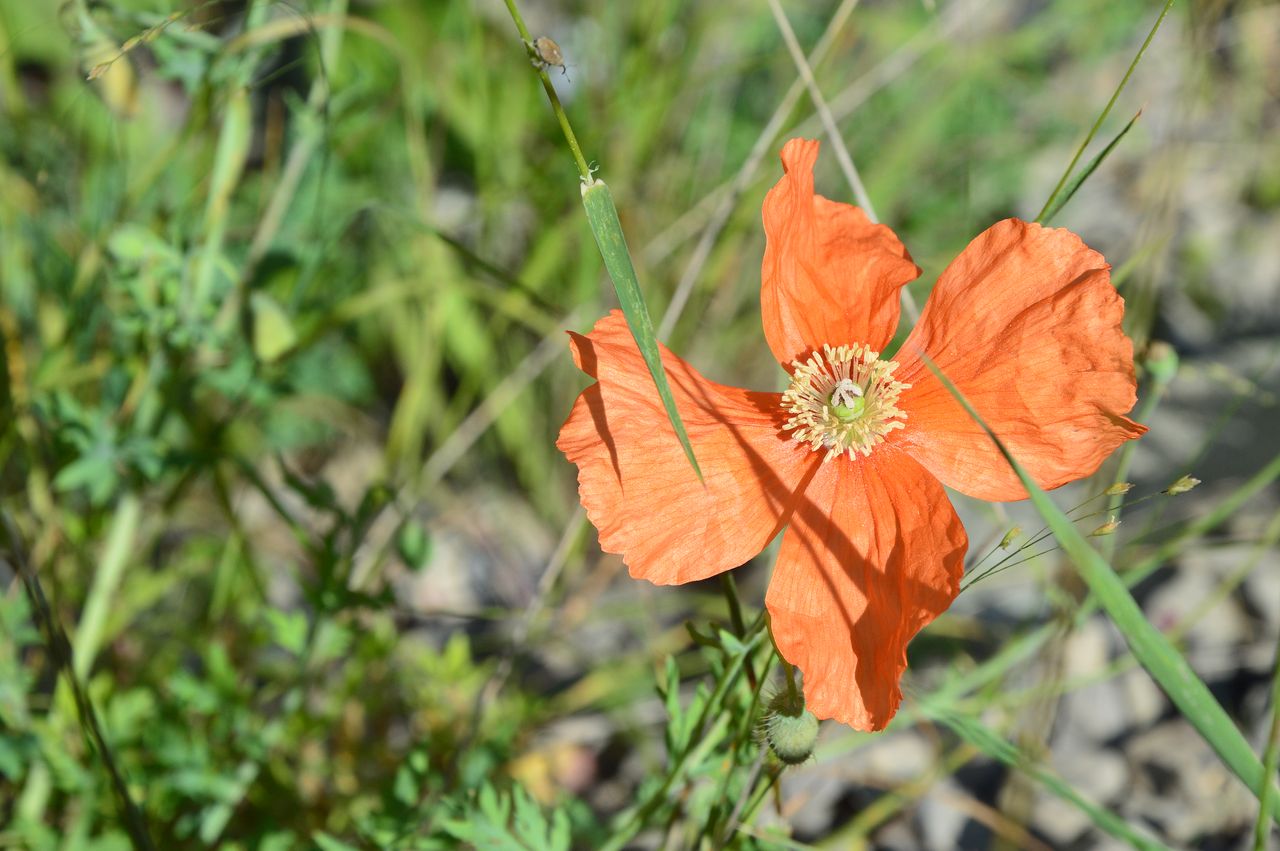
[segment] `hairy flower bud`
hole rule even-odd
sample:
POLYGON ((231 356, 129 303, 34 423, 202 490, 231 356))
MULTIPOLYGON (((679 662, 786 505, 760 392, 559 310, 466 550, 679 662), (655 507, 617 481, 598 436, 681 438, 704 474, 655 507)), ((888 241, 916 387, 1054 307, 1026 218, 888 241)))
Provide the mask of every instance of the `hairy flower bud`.
POLYGON ((771 751, 786 765, 799 765, 812 756, 819 729, 819 723, 816 717, 806 709, 801 696, 785 689, 771 699, 764 722, 765 736, 771 751))

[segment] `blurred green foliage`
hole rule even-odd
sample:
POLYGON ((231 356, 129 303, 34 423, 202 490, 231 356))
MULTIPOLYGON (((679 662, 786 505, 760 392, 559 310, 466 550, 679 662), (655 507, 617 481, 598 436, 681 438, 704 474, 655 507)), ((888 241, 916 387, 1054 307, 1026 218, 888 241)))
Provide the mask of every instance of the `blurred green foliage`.
MULTIPOLYGON (((3 339, 2 505, 19 526, 0 593, 0 846, 107 850, 130 846, 116 798, 13 568, 19 547, 43 582, 131 796, 145 812, 157 848, 591 848, 656 824, 691 843, 774 843, 733 828, 761 798, 756 693, 739 672, 768 662, 760 637, 721 631, 684 642, 678 622, 689 602, 723 620, 720 603, 698 593, 657 603, 598 599, 615 566, 573 522, 573 472, 553 450, 554 436, 582 382, 563 347, 563 328, 585 328, 609 306, 609 290, 581 206, 576 173, 513 28, 496 2, 74 0, 0 5, 0 335, 3 339), (549 594, 596 616, 625 624, 619 659, 599 671, 541 672, 508 627, 530 596, 487 594, 472 611, 418 610, 399 584, 418 574, 431 584, 443 558, 429 521, 454 509, 476 516, 492 495, 485 482, 563 536, 565 580, 549 594), (608 747, 636 753, 652 778, 606 813, 562 788, 537 732, 579 714, 608 720, 608 747), (666 734, 662 749, 634 707, 654 699, 654 660, 666 734)), ((864 3, 817 74, 834 105, 847 90, 862 98, 840 124, 880 207, 926 270, 923 287, 977 231, 1006 214, 1031 215, 1027 150, 1076 141, 1110 90, 1067 92, 1053 113, 1026 108, 1062 63, 1110 70, 1152 19, 1150 5, 1058 0, 970 38, 933 3, 864 3), (919 50, 907 70, 876 77, 907 45, 919 50)), ((528 4, 530 26, 557 35, 570 64, 556 79, 586 151, 612 185, 654 315, 665 307, 697 235, 795 75, 767 10, 647 0, 631 3, 528 4)), ((735 206, 671 339, 718 379, 771 388, 780 380, 758 330, 759 201, 778 170, 771 156, 735 206)), ((802 44, 815 42, 836 4, 816 2, 791 12, 802 44)), ((528 644, 556 644, 557 628, 530 606, 528 644)), ((787 124, 816 134, 807 102, 787 124)), ((839 198, 834 169, 819 180, 839 198)))

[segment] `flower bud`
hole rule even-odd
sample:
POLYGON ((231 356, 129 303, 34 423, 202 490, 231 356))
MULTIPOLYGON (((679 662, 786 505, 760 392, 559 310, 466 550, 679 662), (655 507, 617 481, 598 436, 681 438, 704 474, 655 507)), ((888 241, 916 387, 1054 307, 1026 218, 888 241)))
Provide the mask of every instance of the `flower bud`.
POLYGON ((785 765, 798 765, 809 759, 813 753, 819 730, 819 723, 816 717, 804 707, 803 698, 785 689, 771 700, 764 722, 765 736, 771 750, 785 765))
POLYGON ((1022 532, 1021 527, 1014 525, 1003 537, 999 545, 1000 549, 1008 549, 1011 544, 1020 536, 1022 532))
POLYGON ((1106 489, 1103 494, 1110 496, 1127 494, 1134 486, 1132 482, 1117 482, 1106 489))

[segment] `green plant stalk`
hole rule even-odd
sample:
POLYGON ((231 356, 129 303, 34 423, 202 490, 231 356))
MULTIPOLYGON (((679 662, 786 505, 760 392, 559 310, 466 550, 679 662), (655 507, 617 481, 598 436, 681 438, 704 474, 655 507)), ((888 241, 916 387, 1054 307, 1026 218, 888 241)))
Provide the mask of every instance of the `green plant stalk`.
POLYGON ((682 752, 672 758, 671 766, 660 787, 642 804, 632 811, 619 830, 601 847, 601 851, 620 851, 649 820, 652 815, 667 801, 669 791, 683 774, 691 756, 705 755, 706 750, 719 738, 715 733, 728 723, 728 718, 719 711, 725 696, 737 678, 743 666, 761 639, 761 633, 756 631, 744 643, 742 652, 734 657, 722 675, 711 695, 707 700, 693 729, 701 730, 712 713, 720 715, 711 728, 697 737, 697 745, 690 747, 686 746, 682 752))
MULTIPOLYGON (((1263 759, 1263 775, 1268 781, 1275 778, 1280 761, 1280 642, 1278 642, 1272 676, 1271 703, 1272 716, 1263 759)), ((1254 832, 1253 851, 1265 851, 1268 837, 1270 833, 1270 820, 1267 814, 1273 809, 1276 793, 1272 782, 1267 782, 1260 798, 1260 806, 1254 832)))
MULTIPOLYGON (((763 689, 754 686, 750 706, 747 713, 739 720, 738 728, 734 732, 733 743, 728 763, 730 767, 737 765, 739 752, 746 742, 756 742, 749 732, 756 722, 758 715, 763 689)), ((724 775, 719 788, 719 793, 716 800, 727 803, 729 786, 733 777, 733 770, 727 770, 724 775)), ((760 679, 767 682, 772 669, 772 662, 776 655, 770 647, 760 679)), ((732 824, 732 810, 724 814, 727 820, 719 827, 729 831, 732 824)), ((697 842, 701 842, 707 831, 713 828, 713 824, 709 821, 702 826, 697 842)), ((721 829, 717 828, 714 832, 718 835, 721 829)), ((725 837, 720 837, 722 846, 725 837)))
POLYGON ((1187 661, 1147 619, 1121 579, 1024 469, 961 393, 927 356, 922 354, 925 363, 994 443, 1016 473, 1034 505, 1098 601, 1124 636, 1136 658, 1161 686, 1174 704, 1230 769, 1260 800, 1267 799, 1274 818, 1280 822, 1280 799, 1263 792, 1273 781, 1264 774, 1262 764, 1234 723, 1191 668, 1187 661))
POLYGON ((215 269, 220 257, 226 231, 231 198, 247 160, 251 138, 251 120, 247 90, 241 87, 233 90, 229 97, 216 149, 204 222, 204 240, 196 262, 193 285, 187 307, 192 312, 203 310, 210 298, 215 269))
POLYGON ((888 790, 862 809, 834 833, 824 839, 825 846, 829 848, 866 848, 868 837, 892 818, 916 803, 942 779, 951 775, 982 753, 968 742, 957 746, 947 753, 939 755, 931 765, 920 774, 888 790))
POLYGON ((1018 748, 976 720, 942 711, 934 718, 950 728, 969 744, 991 757, 1027 774, 1051 792, 1079 809, 1099 828, 1134 847, 1148 851, 1165 851, 1167 846, 1154 839, 1136 832, 1127 822, 1083 797, 1059 777, 1027 758, 1018 748))
MULTIPOLYGON (((28 561, 27 550, 17 526, 6 511, 0 514, 0 524, 7 538, 9 558, 19 574, 36 619, 40 624, 50 653, 71 691, 80 721, 81 730, 91 750, 96 752, 106 770, 119 805, 122 825, 136 851, 154 851, 145 813, 139 804, 133 800, 128 784, 104 735, 97 712, 88 693, 73 670, 71 645, 64 630, 51 610, 36 571, 28 561)), ((49 792, 45 789, 36 789, 36 795, 49 792)), ((43 810, 43 801, 37 805, 43 810)))
MULTIPOLYGON (((1139 423, 1149 422, 1152 414, 1177 372, 1178 366, 1178 357, 1172 347, 1168 347, 1166 353, 1159 358, 1158 362, 1149 364, 1149 369, 1152 379, 1133 417, 1139 423)), ((1127 480, 1137 442, 1128 440, 1119 452, 1117 465, 1112 483, 1117 484, 1127 480)), ((1108 498, 1107 513, 1119 517, 1124 500, 1124 494, 1114 494, 1108 498)), ((1118 536, 1112 535, 1103 539, 1101 546, 1104 557, 1110 560, 1114 553, 1118 536)))
POLYGON ((1051 206, 1048 202, 1035 221, 1042 223, 1049 221, 1068 203, 1084 182, 1088 179, 1132 128, 1143 111, 1139 110, 1116 136, 1106 145, 1102 151, 1089 162, 1078 176, 1072 179, 1060 196, 1056 197, 1051 206))
POLYGON ((1173 4, 1173 0, 1166 0, 1165 4, 1143 43, 1130 64, 1125 74, 1107 104, 1075 153, 1057 184, 1037 216, 1036 221, 1043 220, 1070 177, 1075 166, 1109 114, 1117 100, 1173 4))
MULTIPOLYGON (((543 68, 537 68, 538 74, 551 106, 573 155, 581 177, 584 182, 592 180, 592 173, 583 155, 569 121, 548 74, 543 68)), ((532 50, 533 37, 525 24, 514 0, 505 0, 507 8, 528 51, 532 50)))
MULTIPOLYGON (((1009 641, 995 656, 962 675, 948 681, 926 697, 935 706, 955 706, 975 691, 994 681, 1036 653, 1061 627, 1057 622, 1049 622, 1009 641)), ((1132 587, 1158 569, 1188 541, 1212 531, 1248 500, 1280 477, 1280 453, 1275 458, 1206 516, 1194 522, 1178 536, 1161 547, 1153 554, 1121 574, 1121 580, 1128 587, 1132 587)), ((1091 592, 1075 614, 1073 621, 1076 626, 1084 623, 1099 607, 1098 597, 1091 592)), ((914 706, 907 706, 895 719, 894 724, 911 723, 919 714, 914 706)))
POLYGON ((736 584, 730 572, 720 573, 720 583, 727 602, 731 622, 735 635, 740 639, 745 636, 746 628, 742 613, 741 604, 737 593, 736 584))
MULTIPOLYGON (((650 315, 642 294, 611 192, 604 181, 593 178, 593 171, 588 165, 546 69, 534 66, 571 151, 580 174, 582 198, 589 223, 629 327, 653 380, 666 413, 686 456, 700 482, 703 476, 668 382, 650 315)), ((515 0, 504 1, 531 58, 533 38, 523 20, 515 0)))
POLYGON ((770 790, 774 788, 781 773, 781 769, 768 769, 765 782, 758 784, 752 796, 747 802, 734 828, 738 831, 742 830, 742 825, 750 825, 754 820, 756 813, 770 790))
POLYGON ((73 647, 72 666, 75 676, 82 680, 86 678, 102 641, 107 616, 119 587, 128 558, 132 551, 141 513, 140 501, 135 493, 129 492, 124 495, 117 506, 99 567, 95 574, 79 624, 76 628, 73 647))
MULTIPOLYGON (((1250 498, 1280 477, 1280 452, 1266 465, 1228 497, 1221 502, 1207 515, 1190 524, 1180 533, 1157 548, 1155 552, 1124 572, 1124 581, 1131 586, 1147 577, 1178 552, 1185 543, 1208 532, 1226 520, 1250 498)), ((1096 601, 1087 601, 1085 606, 1092 605, 1096 608, 1096 601)))
MULTIPOLYGON (((746 626, 735 581, 731 572, 727 571, 720 574, 720 584, 725 597, 734 633, 740 640, 746 637, 746 626)), ((753 692, 758 693, 758 683, 754 666, 749 658, 744 661, 744 669, 748 683, 753 692)))
MULTIPOLYGON (((283 172, 264 214, 259 222, 249 249, 245 274, 246 278, 265 254, 278 230, 301 182, 308 163, 321 139, 321 131, 315 121, 300 122, 299 136, 287 156, 283 172)), ((312 84, 305 107, 315 115, 326 111, 329 94, 328 77, 337 66, 344 28, 338 22, 346 22, 347 0, 332 0, 325 17, 332 21, 319 36, 321 73, 312 84)))

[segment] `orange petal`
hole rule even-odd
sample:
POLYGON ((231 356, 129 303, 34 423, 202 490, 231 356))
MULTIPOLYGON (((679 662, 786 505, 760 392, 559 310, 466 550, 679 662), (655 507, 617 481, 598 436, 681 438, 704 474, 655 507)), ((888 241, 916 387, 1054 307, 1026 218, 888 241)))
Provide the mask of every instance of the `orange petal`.
POLYGON ((622 313, 615 311, 599 321, 589 335, 570 334, 576 363, 599 381, 580 394, 556 444, 579 469, 580 500, 599 532, 601 549, 623 555, 632 575, 664 586, 703 579, 742 564, 758 554, 784 525, 802 481, 819 457, 780 432, 784 418, 778 394, 752 392, 712 383, 663 347, 664 366, 706 483, 699 482, 680 445, 622 313))
POLYGON ((1012 219, 999 222, 973 240, 941 276, 918 323, 901 350, 896 378, 913 385, 897 402, 907 415, 905 426, 894 438, 945 484, 971 496, 993 501, 1023 499, 1027 494, 998 450, 917 355, 922 349, 965 396, 1041 487, 1052 488, 1092 474, 1118 445, 1147 431, 1124 416, 1135 404, 1136 392, 1131 341, 1121 331, 1124 303, 1109 281, 1109 264, 1071 232, 1012 219))
POLYGON ((880 352, 892 338, 899 319, 899 289, 921 273, 902 244, 887 226, 872 224, 862 209, 814 195, 812 170, 818 155, 819 141, 792 138, 781 152, 785 174, 765 197, 763 213, 766 242, 762 271, 761 307, 765 335, 774 354, 784 366, 825 345, 866 344, 880 352))
POLYGON ((766 597, 774 639, 782 656, 802 672, 807 706, 818 718, 833 718, 856 729, 872 731, 885 728, 903 697, 898 683, 906 664, 905 646, 918 631, 948 607, 958 592, 968 538, 940 483, 905 453, 884 445, 862 460, 841 458, 822 466, 794 511, 766 597))

